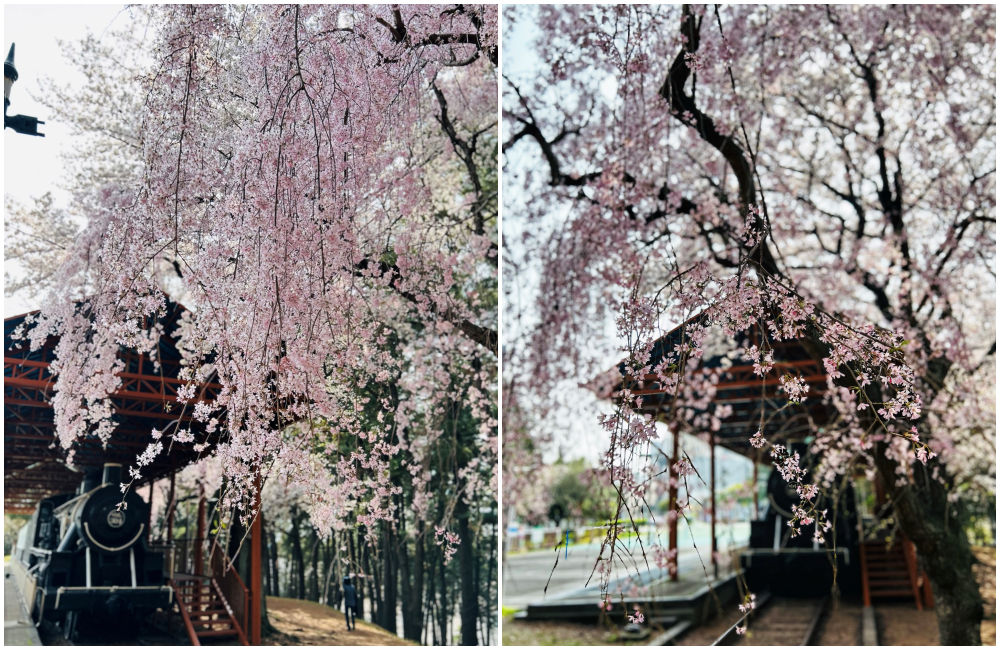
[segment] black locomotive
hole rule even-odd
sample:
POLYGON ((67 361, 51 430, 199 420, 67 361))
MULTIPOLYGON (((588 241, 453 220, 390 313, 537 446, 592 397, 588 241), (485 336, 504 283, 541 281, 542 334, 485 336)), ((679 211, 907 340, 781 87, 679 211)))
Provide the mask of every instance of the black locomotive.
POLYGON ((144 614, 158 608, 169 608, 172 603, 172 590, 166 583, 163 553, 151 551, 146 542, 149 506, 132 490, 124 497, 125 508, 117 507, 124 500, 120 489, 121 465, 107 464, 87 474, 76 494, 63 494, 41 500, 30 520, 20 531, 12 564, 34 619, 38 623, 44 618, 62 618, 66 638, 73 635, 84 612, 86 624, 96 625, 104 623, 106 630, 126 630, 136 625, 144 614))
MULTIPOLYGON (((769 591, 775 595, 798 597, 822 596, 829 594, 834 581, 833 560, 837 564, 836 581, 840 594, 853 595, 860 593, 860 538, 858 512, 852 481, 847 483, 835 505, 829 497, 821 502, 820 509, 826 509, 834 528, 825 535, 824 545, 813 540, 814 530, 812 526, 802 527, 799 536, 792 537, 787 523, 793 518, 792 505, 799 505, 799 496, 786 482, 776 470, 769 475, 767 490, 767 503, 761 520, 751 522, 749 549, 741 555, 741 564, 752 591, 769 591)), ((792 444, 791 449, 807 456, 805 444, 792 444)))

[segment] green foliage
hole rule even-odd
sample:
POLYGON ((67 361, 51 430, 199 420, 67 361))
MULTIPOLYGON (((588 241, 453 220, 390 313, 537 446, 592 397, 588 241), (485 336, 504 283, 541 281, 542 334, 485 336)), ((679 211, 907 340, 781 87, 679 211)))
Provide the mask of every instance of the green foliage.
POLYGON ((4 555, 10 555, 16 543, 18 534, 23 526, 30 520, 30 515, 12 514, 8 515, 4 514, 4 555))
POLYGON ((560 519, 567 517, 583 519, 587 521, 605 521, 614 515, 616 502, 616 493, 613 487, 606 485, 594 477, 585 460, 579 459, 567 462, 560 461, 553 468, 559 474, 551 488, 549 513, 554 522, 559 523, 554 514, 561 514, 560 519))

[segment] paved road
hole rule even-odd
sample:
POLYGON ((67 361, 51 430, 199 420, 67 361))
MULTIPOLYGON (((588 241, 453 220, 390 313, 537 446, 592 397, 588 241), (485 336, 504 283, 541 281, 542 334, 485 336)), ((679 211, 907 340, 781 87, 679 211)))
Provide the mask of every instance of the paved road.
MULTIPOLYGON (((532 602, 552 599, 586 587, 600 550, 600 543, 572 545, 567 556, 564 549, 523 553, 510 556, 503 568, 503 582, 502 607, 520 609, 532 602)), ((679 547, 679 570, 682 577, 690 574, 694 576, 702 572, 702 560, 711 570, 708 535, 703 540, 700 529, 695 529, 701 560, 693 547, 686 530, 682 527, 679 547)), ((650 557, 651 573, 647 571, 637 544, 632 539, 631 548, 627 546, 622 555, 628 558, 628 550, 633 553, 629 568, 622 565, 612 577, 624 580, 629 577, 636 578, 637 572, 643 582, 665 576, 665 571, 658 570, 650 557)), ((720 530, 719 541, 720 547, 724 550, 728 545, 720 530)), ((589 587, 599 586, 599 578, 596 574, 590 581, 589 587)), ((746 540, 739 535, 736 540, 737 544, 743 544, 746 540)), ((745 532, 740 528, 737 533, 745 532)))

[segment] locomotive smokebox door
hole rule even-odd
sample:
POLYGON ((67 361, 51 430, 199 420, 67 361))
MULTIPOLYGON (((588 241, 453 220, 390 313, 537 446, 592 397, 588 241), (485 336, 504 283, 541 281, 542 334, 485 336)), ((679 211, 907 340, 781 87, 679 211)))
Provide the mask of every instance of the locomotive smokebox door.
POLYGON ((85 533, 88 542, 92 542, 103 551, 109 553, 124 552, 140 536, 145 524, 145 505, 133 491, 124 496, 124 506, 118 507, 123 500, 123 496, 117 485, 109 484, 92 493, 86 504, 77 513, 78 519, 77 524, 85 533))

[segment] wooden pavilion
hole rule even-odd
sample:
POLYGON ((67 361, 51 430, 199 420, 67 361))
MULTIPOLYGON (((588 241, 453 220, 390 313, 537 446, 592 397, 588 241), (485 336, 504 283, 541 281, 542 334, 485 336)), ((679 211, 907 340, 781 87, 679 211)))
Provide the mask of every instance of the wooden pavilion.
MULTIPOLYGON (((717 375, 716 392, 710 403, 716 406, 728 405, 733 412, 722 420, 718 431, 707 431, 710 451, 710 465, 712 564, 717 574, 715 449, 718 445, 749 458, 753 463, 753 481, 757 484, 758 465, 762 460, 757 450, 750 443, 750 439, 761 426, 762 411, 764 416, 763 436, 769 441, 786 443, 803 439, 808 436, 812 426, 826 424, 830 415, 822 399, 827 387, 827 375, 822 364, 811 357, 798 340, 767 341, 774 354, 774 370, 764 378, 755 375, 753 364, 739 358, 733 359, 720 351, 709 352, 698 360, 688 360, 717 375), (786 373, 801 377, 809 386, 808 394, 802 402, 779 411, 787 400, 778 393, 781 375, 786 373)), ((671 400, 655 374, 647 374, 630 392, 643 397, 640 411, 669 424, 672 419, 671 400)), ((675 328, 654 343, 649 365, 655 368, 664 357, 690 340, 690 328, 703 326, 703 316, 696 316, 675 328)), ((668 469, 670 480, 669 497, 672 508, 677 499, 675 463, 679 460, 679 435, 672 431, 673 447, 668 469)), ((758 325, 737 335, 737 345, 747 348, 755 344, 760 348, 764 339, 758 325)), ((619 379, 597 394, 610 400, 617 397, 623 382, 619 379)), ((677 522, 675 518, 669 529, 669 551, 677 550, 677 522)), ((623 378, 625 369, 623 362, 609 373, 623 378)), ((756 488, 754 494, 755 516, 759 511, 758 496, 756 488)), ((671 580, 678 580, 675 566, 671 572, 671 580)))
MULTIPOLYGON (((111 397, 115 429, 106 444, 94 434, 74 442, 72 468, 67 464, 68 450, 59 445, 51 399, 56 380, 48 368, 55 357, 56 337, 50 337, 41 348, 32 352, 27 341, 14 340, 13 333, 34 312, 5 319, 4 346, 4 513, 31 514, 40 499, 77 490, 85 473, 108 463, 119 463, 125 468, 135 465, 136 459, 152 440, 151 429, 163 430, 172 421, 194 433, 194 443, 170 443, 151 465, 144 466, 137 489, 147 485, 150 502, 155 480, 170 479, 166 542, 172 543, 175 509, 174 474, 210 452, 219 441, 224 427, 212 435, 177 402, 177 390, 186 383, 178 377, 183 364, 173 336, 184 307, 170 302, 160 322, 164 331, 157 348, 158 368, 148 356, 122 347, 118 353, 126 368, 118 374, 123 383, 111 397), (208 445, 199 454, 193 446, 198 443, 208 445)), ((205 499, 202 495, 199 511, 197 537, 189 541, 193 551, 190 564, 178 567, 187 574, 170 571, 178 600, 187 604, 179 609, 193 644, 205 636, 220 636, 217 617, 199 615, 195 601, 205 597, 194 592, 205 591, 211 600, 224 599, 232 613, 231 630, 245 643, 260 645, 261 527, 258 519, 251 529, 250 587, 246 588, 230 562, 219 561, 212 552, 206 566, 203 549, 206 544, 205 499), (205 587, 213 577, 217 588, 205 587)), ((197 388, 195 401, 216 399, 222 386, 206 382, 197 388)))
MULTIPOLYGON (((710 454, 710 507, 713 569, 717 571, 715 446, 721 446, 749 458, 753 463, 753 483, 758 484, 758 463, 767 462, 762 453, 751 445, 750 438, 760 429, 769 443, 809 442, 814 428, 826 426, 835 414, 823 400, 828 388, 828 376, 822 363, 812 358, 799 340, 774 341, 767 337, 767 345, 773 351, 774 369, 763 378, 755 374, 753 364, 734 355, 710 351, 694 363, 717 375, 716 392, 710 403, 716 406, 727 405, 733 408, 731 414, 722 419, 718 431, 707 431, 710 454), (800 404, 789 404, 786 397, 779 393, 780 377, 786 373, 801 378, 810 388, 800 404)), ((902 542, 887 548, 883 541, 861 542, 860 549, 863 596, 867 607, 872 597, 913 595, 918 609, 922 609, 922 600, 933 606, 927 576, 919 571, 915 549, 900 531, 902 542), (922 599, 917 588, 922 574, 924 593, 922 599)), ((671 414, 671 399, 655 374, 647 374, 630 392, 643 397, 641 411, 669 424, 678 414, 671 414)), ((655 341, 649 364, 654 368, 666 356, 690 339, 689 327, 703 325, 703 316, 696 316, 655 341)), ((758 325, 736 335, 737 347, 762 346, 765 337, 758 325)), ((620 378, 598 391, 600 397, 613 400, 622 388, 625 367, 623 362, 609 373, 620 378)), ((674 465, 679 459, 679 436, 674 428, 672 456, 669 460, 669 478, 677 479, 674 465)), ((678 522, 675 518, 669 525, 669 550, 676 551, 678 522)), ((672 480, 669 495, 671 508, 677 501, 676 480, 672 480)), ((759 517, 758 489, 754 489, 754 516, 759 517)), ((884 492, 876 479, 880 504, 885 502, 884 492)), ((678 579, 676 565, 671 572, 671 580, 678 579)))

